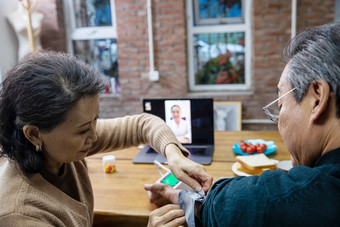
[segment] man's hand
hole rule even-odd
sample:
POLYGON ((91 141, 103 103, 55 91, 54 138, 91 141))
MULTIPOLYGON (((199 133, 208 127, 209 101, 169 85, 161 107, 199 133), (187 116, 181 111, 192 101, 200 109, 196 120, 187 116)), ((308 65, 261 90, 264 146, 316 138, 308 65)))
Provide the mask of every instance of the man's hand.
POLYGON ((183 210, 177 205, 172 204, 168 204, 168 205, 162 207, 155 210, 150 213, 147 227, 165 226, 166 227, 176 227, 184 224, 185 222, 185 214, 183 210))
POLYGON ((172 188, 172 187, 166 184, 160 183, 155 183, 153 184, 145 184, 144 187, 145 190, 148 191, 148 195, 149 201, 159 207, 168 204, 178 204, 178 195, 180 191, 180 190, 172 188))

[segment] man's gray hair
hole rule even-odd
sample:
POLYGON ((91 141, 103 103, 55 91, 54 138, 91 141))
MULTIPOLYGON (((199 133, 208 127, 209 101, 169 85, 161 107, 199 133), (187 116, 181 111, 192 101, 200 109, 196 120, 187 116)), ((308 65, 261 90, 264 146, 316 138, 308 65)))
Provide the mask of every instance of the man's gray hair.
POLYGON ((310 84, 317 80, 325 80, 329 85, 334 94, 336 100, 337 116, 340 117, 340 23, 332 23, 312 28, 301 33, 290 41, 284 50, 283 55, 284 61, 288 64, 289 70, 289 79, 292 87, 299 87, 294 92, 295 99, 299 103, 303 98, 310 84))

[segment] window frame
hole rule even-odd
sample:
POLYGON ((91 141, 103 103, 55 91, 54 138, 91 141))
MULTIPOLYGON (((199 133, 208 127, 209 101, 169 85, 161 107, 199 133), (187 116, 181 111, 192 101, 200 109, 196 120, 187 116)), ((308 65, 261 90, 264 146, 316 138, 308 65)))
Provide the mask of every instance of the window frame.
MULTIPOLYGON (((203 25, 220 24, 238 23, 242 23, 242 18, 245 13, 244 7, 242 7, 242 15, 241 17, 229 18, 211 18, 201 19, 199 16, 199 0, 194 0, 193 3, 193 8, 194 16, 193 14, 194 19, 194 23, 198 25, 197 26, 203 25)), ((245 1, 241 0, 243 5, 244 2, 245 1)))
MULTIPOLYGON (((67 49, 68 53, 74 55, 74 48, 73 41, 87 41, 105 39, 113 39, 117 40, 118 36, 117 31, 116 15, 115 0, 110 0, 111 14, 112 26, 83 27, 77 28, 76 25, 76 17, 74 9, 74 5, 73 0, 63 0, 65 20, 65 24, 67 44, 67 49)), ((116 87, 116 82, 112 83, 112 79, 108 80, 110 86, 110 93, 104 93, 103 95, 119 96, 121 91, 120 90, 120 86, 116 87), (111 90, 112 86, 115 86, 114 90, 111 90)), ((119 73, 118 76, 119 79, 119 73)))
POLYGON ((252 48, 251 35, 251 6, 252 0, 242 0, 242 12, 244 20, 244 23, 227 24, 205 25, 195 25, 195 13, 194 8, 195 0, 186 0, 187 6, 187 35, 188 57, 188 72, 189 90, 194 92, 201 91, 230 91, 238 91, 242 90, 245 91, 250 89, 251 85, 251 58, 252 54, 251 52, 252 48), (245 76, 245 84, 219 84, 199 85, 195 84, 194 61, 194 56, 193 39, 194 35, 198 34, 213 33, 231 33, 234 32, 245 32, 245 76))
POLYGON ((74 8, 72 0, 64 0, 64 11, 66 20, 65 21, 67 33, 68 35, 67 39, 68 47, 68 52, 74 55, 72 40, 82 40, 105 39, 118 39, 116 19, 115 0, 110 0, 111 6, 111 12, 112 26, 85 27, 80 28, 76 28, 75 15, 74 8), (66 21, 70 21, 68 24, 66 21))

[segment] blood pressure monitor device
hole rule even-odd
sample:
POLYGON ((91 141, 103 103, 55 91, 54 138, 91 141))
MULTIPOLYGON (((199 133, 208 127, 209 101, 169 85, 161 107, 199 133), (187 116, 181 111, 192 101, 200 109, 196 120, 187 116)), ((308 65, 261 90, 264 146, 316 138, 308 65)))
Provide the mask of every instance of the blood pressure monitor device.
POLYGON ((156 159, 154 162, 157 170, 161 176, 156 182, 157 183, 164 183, 169 185, 176 189, 185 190, 192 190, 192 188, 177 179, 171 172, 171 171, 159 162, 156 159), (166 171, 164 172, 166 173, 161 173, 163 172, 159 169, 161 168, 166 171))

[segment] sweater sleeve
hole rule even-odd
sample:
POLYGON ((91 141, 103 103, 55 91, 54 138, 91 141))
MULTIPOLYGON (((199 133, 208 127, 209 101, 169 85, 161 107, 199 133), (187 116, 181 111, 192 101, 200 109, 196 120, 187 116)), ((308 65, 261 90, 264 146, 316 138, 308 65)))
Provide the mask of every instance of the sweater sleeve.
POLYGON ((32 217, 20 214, 21 213, 11 213, 7 215, 5 215, 0 217, 0 220, 1 226, 9 226, 7 227, 14 226, 26 226, 45 227, 50 227, 55 226, 47 222, 45 222, 34 217, 32 217))
POLYGON ((260 180, 258 176, 252 176, 250 177, 243 177, 227 178, 222 180, 210 190, 200 210, 200 216, 203 226, 217 226, 221 223, 226 226, 263 226, 263 218, 268 200, 264 183, 260 180))
POLYGON ((143 113, 143 114, 129 116, 111 119, 102 119, 98 120, 96 129, 97 133, 97 141, 95 142, 89 155, 101 152, 106 152, 140 145, 141 144, 149 144, 159 153, 165 156, 165 147, 169 144, 173 144, 177 145, 184 155, 188 157, 189 152, 180 144, 171 130, 161 118, 150 114, 143 113))

